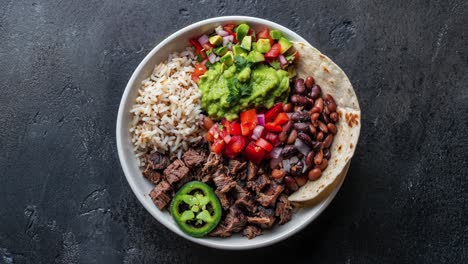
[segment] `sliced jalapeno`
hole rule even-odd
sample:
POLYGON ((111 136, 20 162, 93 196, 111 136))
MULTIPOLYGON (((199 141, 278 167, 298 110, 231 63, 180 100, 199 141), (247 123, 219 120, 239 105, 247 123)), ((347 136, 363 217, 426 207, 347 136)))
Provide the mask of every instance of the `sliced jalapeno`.
POLYGON ((181 187, 174 197, 171 204, 171 214, 181 230, 189 235, 196 237, 203 237, 213 230, 218 224, 221 218, 222 210, 219 200, 211 188, 205 183, 197 181, 192 181, 181 187))

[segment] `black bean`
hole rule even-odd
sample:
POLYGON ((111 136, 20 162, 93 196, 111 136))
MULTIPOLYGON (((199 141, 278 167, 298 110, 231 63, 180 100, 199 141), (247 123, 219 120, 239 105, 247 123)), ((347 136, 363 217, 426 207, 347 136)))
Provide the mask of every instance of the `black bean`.
POLYGON ((299 121, 310 121, 310 116, 308 112, 307 111, 303 111, 301 112, 295 112, 291 115, 291 119, 294 121, 298 122, 299 121))
POLYGON ((295 123, 294 125, 294 129, 296 129, 298 131, 305 132, 309 130, 309 124, 305 123, 295 123))
POLYGON ((337 129, 335 124, 331 123, 328 123, 327 125, 328 129, 332 134, 336 134, 337 133, 337 129))
POLYGON ((323 147, 323 143, 318 141, 314 141, 312 144, 313 150, 316 152, 322 149, 323 147))
POLYGON ((319 152, 315 154, 314 160, 314 164, 316 165, 320 165, 322 163, 323 159, 323 152, 321 149, 319 152))
POLYGON ((318 126, 320 130, 324 133, 328 133, 328 128, 326 124, 320 121, 318 121, 318 126))
POLYGON ((290 101, 291 99, 291 102, 297 105, 303 105, 307 103, 307 102, 306 98, 300 95, 294 94, 293 96, 292 94, 290 101))
POLYGON ((297 137, 302 140, 302 141, 308 145, 312 146, 312 144, 313 144, 311 139, 310 136, 302 132, 301 132, 297 134, 297 137))
POLYGON ((293 129, 290 133, 287 139, 287 144, 294 144, 294 143, 296 139, 298 134, 296 130, 293 129))
POLYGON ((292 191, 297 191, 299 188, 295 179, 289 176, 285 176, 284 178, 284 182, 285 182, 287 187, 292 191))
POLYGON ((331 152, 329 148, 327 148, 323 150, 323 154, 325 159, 330 160, 331 156, 331 152))
POLYGON ((298 163, 292 166, 290 170, 291 175, 296 176, 302 175, 302 172, 304 167, 302 163, 303 162, 298 162, 298 163))
POLYGON ((330 112, 335 112, 337 107, 337 106, 334 99, 330 94, 326 94, 326 96, 324 98, 325 103, 327 106, 330 112))
POLYGON ((292 156, 298 152, 297 148, 293 145, 286 145, 283 149, 281 153, 282 157, 285 158, 292 156))
POLYGON ((314 151, 311 151, 307 154, 306 159, 306 165, 310 168, 313 164, 313 160, 315 156, 315 155, 314 151))
POLYGON ((319 177, 320 179, 321 174, 321 170, 319 168, 315 168, 311 170, 310 170, 308 174, 308 177, 310 181, 313 181, 318 179, 319 177))
POLYGON ((330 134, 324 139, 323 144, 324 148, 329 148, 333 141, 333 137, 334 138, 332 134, 330 134))
POLYGON ((290 103, 286 103, 288 104, 284 104, 283 107, 283 112, 290 113, 288 112, 292 112, 293 108, 292 104, 290 103))
POLYGON ((337 113, 336 112, 332 112, 331 114, 330 112, 330 119, 334 122, 336 123, 338 121, 339 117, 337 113))
POLYGON ((308 90, 310 91, 312 88, 315 82, 313 77, 312 76, 308 76, 305 81, 305 85, 308 90))
POLYGON ((316 140, 318 141, 322 141, 324 138, 324 133, 323 132, 319 132, 316 136, 316 140))
POLYGON ((295 83, 293 92, 297 94, 301 94, 301 95, 305 93, 306 89, 305 88, 304 79, 300 78, 296 80, 295 83))
POLYGON ((288 137, 290 129, 291 129, 293 125, 293 121, 291 120, 290 120, 281 128, 283 129, 281 133, 279 135, 279 140, 282 142, 286 141, 288 137))
POLYGON ((317 99, 320 96, 321 92, 321 88, 318 84, 312 86, 311 91, 309 95, 309 97, 313 99, 317 99))
POLYGON ((318 169, 319 167, 321 171, 323 171, 327 168, 328 164, 328 160, 324 158, 321 163, 322 164, 318 165, 318 169))
POLYGON ((324 122, 325 123, 327 124, 331 122, 331 120, 327 114, 323 112, 322 111, 321 118, 324 122))

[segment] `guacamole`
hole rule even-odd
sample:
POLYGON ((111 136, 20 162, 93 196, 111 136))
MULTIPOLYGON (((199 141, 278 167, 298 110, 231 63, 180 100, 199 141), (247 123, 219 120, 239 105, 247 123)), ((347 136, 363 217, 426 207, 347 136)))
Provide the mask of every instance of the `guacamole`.
POLYGON ((211 66, 205 74, 201 76, 198 85, 202 93, 202 107, 208 114, 211 118, 225 118, 230 121, 237 118, 239 113, 248 108, 271 108, 275 102, 287 100, 289 92, 289 81, 288 72, 283 70, 277 70, 272 67, 262 64, 252 66, 236 56, 233 65, 228 66, 224 63, 219 62, 211 66))

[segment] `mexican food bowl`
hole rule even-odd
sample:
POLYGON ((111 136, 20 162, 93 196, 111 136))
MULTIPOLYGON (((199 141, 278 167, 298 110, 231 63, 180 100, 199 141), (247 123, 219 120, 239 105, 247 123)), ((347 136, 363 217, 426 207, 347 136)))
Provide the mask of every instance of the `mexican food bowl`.
POLYGON ((299 231, 316 218, 331 202, 343 182, 358 140, 360 128, 360 109, 354 90, 344 72, 326 56, 322 54, 296 33, 280 25, 263 19, 239 16, 230 16, 204 20, 179 30, 161 42, 140 63, 128 83, 122 98, 117 119, 117 144, 120 161, 129 185, 141 203, 158 221, 177 234, 199 244, 222 249, 250 249, 269 245, 280 241, 299 231))

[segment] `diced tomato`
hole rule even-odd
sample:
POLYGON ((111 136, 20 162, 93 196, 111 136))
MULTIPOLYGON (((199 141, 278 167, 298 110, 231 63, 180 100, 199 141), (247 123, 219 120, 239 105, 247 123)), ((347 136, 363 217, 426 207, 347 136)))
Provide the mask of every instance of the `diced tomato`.
POLYGON ((214 46, 210 43, 208 42, 202 45, 202 46, 205 51, 207 51, 213 48, 214 46))
POLYGON ((208 142, 213 142, 214 141, 214 137, 211 133, 207 133, 205 137, 208 142))
POLYGON ((281 53, 281 46, 277 43, 275 44, 273 44, 271 48, 264 56, 266 58, 274 58, 280 55, 281 53))
POLYGON ((233 138, 229 135, 225 135, 223 138, 223 140, 227 143, 225 144, 229 144, 232 139, 233 138))
POLYGON ((189 41, 191 45, 193 45, 197 51, 201 51, 203 48, 201 44, 199 43, 197 39, 190 39, 189 41))
POLYGON ((221 154, 225 146, 225 144, 224 140, 216 140, 211 146, 211 150, 216 153, 219 154, 221 154))
POLYGON ((274 41, 271 37, 270 34, 269 30, 266 27, 265 29, 258 33, 257 36, 258 39, 267 39, 269 40, 271 45, 273 45, 274 41))
POLYGON ((259 164, 263 158, 265 154, 265 153, 264 149, 258 146, 253 142, 250 142, 247 146, 245 150, 244 149, 244 154, 247 159, 257 164, 259 164))
POLYGON ((266 112, 265 116, 265 120, 266 122, 270 122, 273 121, 282 110, 283 106, 282 102, 278 102, 280 103, 275 104, 271 109, 266 112))
POLYGON ((288 122, 289 120, 289 118, 287 114, 285 113, 279 113, 275 119, 273 123, 277 125, 282 125, 288 122))
POLYGON ((245 136, 249 136, 247 135, 251 134, 251 130, 249 126, 245 124, 240 124, 241 130, 242 135, 245 136))
POLYGON ((273 149, 273 145, 269 143, 269 142, 262 138, 259 138, 256 142, 255 144, 260 147, 269 152, 273 149))
POLYGON ((227 121, 229 120, 223 119, 221 122, 222 126, 223 124, 223 129, 227 131, 227 133, 231 134, 231 122, 227 121))
POLYGON ((265 137, 266 140, 272 143, 273 146, 276 146, 280 144, 281 143, 279 139, 279 136, 277 134, 270 132, 268 132, 265 137))
POLYGON ((240 124, 236 121, 230 124, 230 134, 233 135, 241 135, 242 133, 240 124))
POLYGON ((192 74, 192 80, 196 82, 198 82, 200 76, 204 74, 207 70, 206 66, 200 63, 196 63, 195 65, 195 69, 193 73, 192 74))
POLYGON ((239 154, 244 149, 245 145, 245 139, 241 136, 233 136, 231 139, 230 143, 226 145, 224 152, 225 155, 231 158, 233 158, 239 154))
POLYGON ((282 127, 279 125, 273 124, 275 123, 269 122, 271 123, 266 123, 265 125, 265 129, 271 132, 279 133, 282 132, 282 127))
POLYGON ((294 54, 294 60, 292 61, 296 61, 300 58, 300 54, 297 50, 294 54))
POLYGON ((247 35, 252 36, 252 42, 254 42, 258 39, 257 38, 255 30, 254 30, 251 28, 250 27, 247 35))
POLYGON ((240 115, 241 124, 248 127, 251 131, 252 130, 256 127, 258 121, 257 120, 257 116, 255 108, 244 112, 240 115))
POLYGON ((224 25, 223 29, 229 33, 231 34, 234 33, 235 24, 227 24, 225 25, 224 25))

